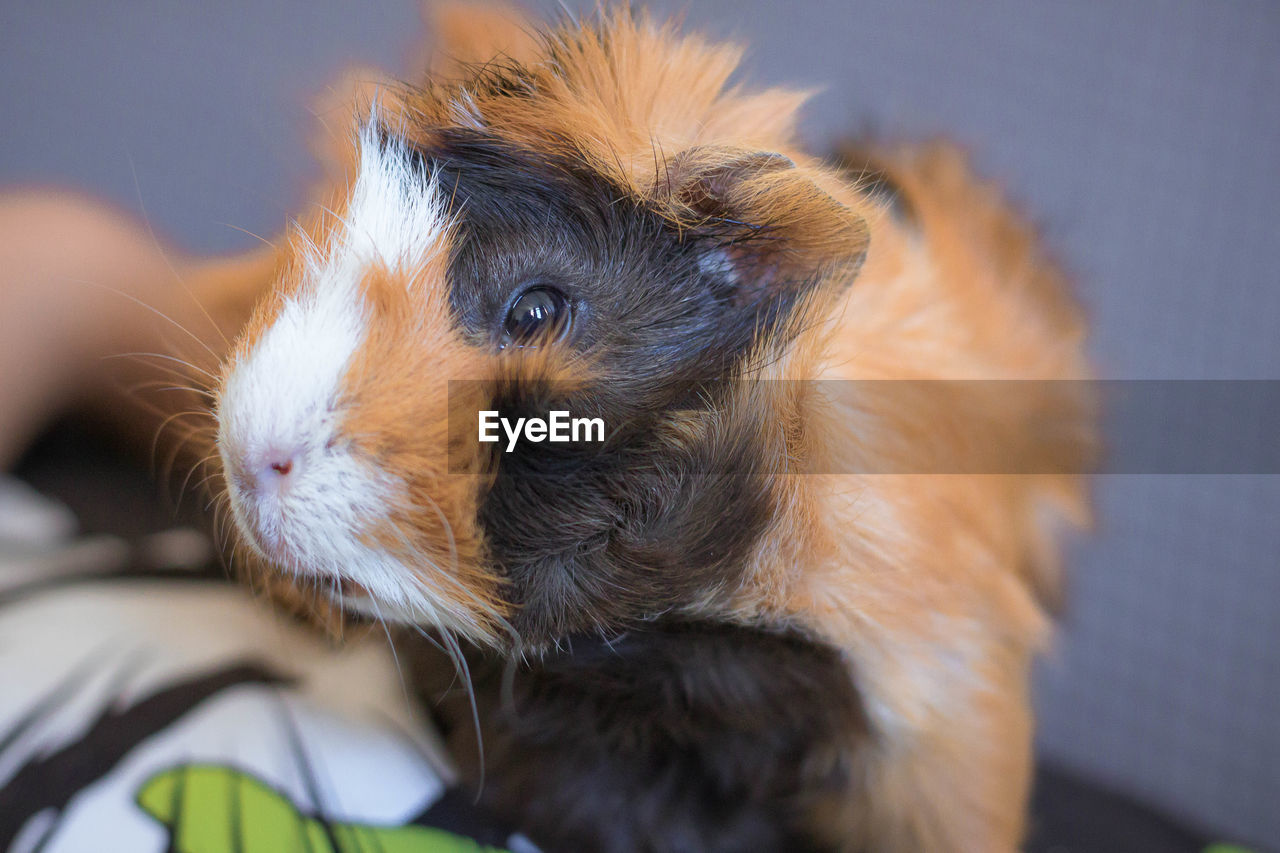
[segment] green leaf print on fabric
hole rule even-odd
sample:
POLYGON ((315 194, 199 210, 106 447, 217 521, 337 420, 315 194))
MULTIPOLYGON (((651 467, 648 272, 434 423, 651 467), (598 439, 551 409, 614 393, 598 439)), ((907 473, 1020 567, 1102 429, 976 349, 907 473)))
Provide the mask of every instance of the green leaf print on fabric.
POLYGON ((381 853, 506 853, 439 829, 417 826, 394 827, 321 821, 303 814, 290 800, 255 777, 227 766, 182 765, 157 773, 144 783, 136 798, 139 807, 170 830, 173 850, 179 853, 381 853))

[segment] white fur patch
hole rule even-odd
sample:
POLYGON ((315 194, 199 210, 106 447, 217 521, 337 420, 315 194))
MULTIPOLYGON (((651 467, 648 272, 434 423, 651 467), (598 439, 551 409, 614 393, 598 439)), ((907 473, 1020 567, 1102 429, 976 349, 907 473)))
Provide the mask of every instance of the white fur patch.
POLYGON ((411 271, 427 262, 439 251, 450 224, 444 198, 433 176, 415 168, 412 154, 402 138, 393 134, 380 138, 375 121, 369 121, 359 131, 360 168, 349 200, 342 241, 329 260, 328 269, 316 272, 337 276, 352 272, 353 265, 357 274, 376 260, 394 270, 411 271))
POLYGON ((450 220, 434 179, 416 169, 404 141, 396 137, 381 138, 372 121, 359 130, 360 164, 345 216, 327 254, 313 249, 306 259, 304 281, 246 357, 231 372, 218 403, 219 449, 227 472, 243 469, 273 454, 297 459, 296 474, 286 489, 255 489, 231 476, 227 477, 235 521, 264 555, 287 570, 334 579, 345 577, 367 588, 385 614, 408 618, 434 617, 435 610, 418 576, 390 555, 364 544, 360 537, 404 499, 404 484, 353 454, 339 429, 345 404, 342 381, 367 332, 370 319, 360 285, 371 266, 380 265, 411 280, 412 273, 441 251, 450 220))

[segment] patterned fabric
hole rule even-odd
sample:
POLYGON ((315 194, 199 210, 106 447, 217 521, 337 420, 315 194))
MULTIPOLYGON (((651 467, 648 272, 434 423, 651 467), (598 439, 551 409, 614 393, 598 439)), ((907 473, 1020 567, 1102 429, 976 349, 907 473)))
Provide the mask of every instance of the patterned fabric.
POLYGON ((452 774, 439 741, 409 700, 381 631, 336 650, 302 628, 284 622, 239 589, 200 572, 210 552, 209 542, 194 531, 174 530, 131 543, 113 536, 73 538, 74 517, 11 479, 0 478, 0 733, 0 850, 243 853, 382 851, 437 853, 532 849, 521 837, 511 838, 448 787, 452 774))

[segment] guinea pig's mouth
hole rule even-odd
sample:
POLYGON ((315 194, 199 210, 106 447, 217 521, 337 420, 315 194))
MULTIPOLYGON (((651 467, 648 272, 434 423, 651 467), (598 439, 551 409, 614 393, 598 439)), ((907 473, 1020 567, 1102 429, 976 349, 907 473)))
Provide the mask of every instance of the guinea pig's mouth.
POLYGON ((395 520, 397 508, 407 505, 404 485, 351 453, 322 449, 296 454, 286 472, 265 473, 259 465, 257 478, 243 461, 246 454, 231 440, 221 441, 231 520, 241 542, 256 558, 257 568, 333 604, 342 612, 382 622, 445 627, 482 642, 490 638, 488 601, 475 595, 462 581, 440 566, 447 561, 405 533, 395 520))
POLYGON ((259 524, 246 520, 237 524, 240 534, 251 548, 271 566, 271 570, 286 575, 300 575, 312 578, 318 586, 327 591, 336 603, 345 599, 358 600, 372 599, 372 594, 364 585, 343 575, 327 571, 314 571, 306 568, 295 551, 290 548, 283 531, 279 530, 269 533, 261 529, 259 524))
POLYGON ((268 535, 252 520, 242 517, 247 514, 241 506, 233 503, 233 511, 235 526, 240 537, 262 558, 273 565, 281 567, 289 566, 293 561, 280 534, 268 535))
POLYGON ((232 521, 241 541, 259 558, 267 570, 315 587, 338 604, 375 607, 377 597, 364 582, 353 579, 346 569, 368 557, 350 520, 362 507, 355 507, 341 498, 335 499, 314 484, 309 477, 319 467, 310 459, 312 470, 292 471, 293 480, 286 484, 269 483, 267 488, 245 475, 239 466, 232 465, 227 479, 232 521))
POLYGON ((372 599, 372 594, 366 586, 346 576, 325 571, 311 571, 299 566, 299 559, 288 547, 282 535, 268 537, 251 526, 246 526, 241 532, 249 542, 272 566, 272 570, 287 575, 300 575, 312 578, 319 587, 325 590, 335 602, 342 602, 347 599, 354 601, 372 599))

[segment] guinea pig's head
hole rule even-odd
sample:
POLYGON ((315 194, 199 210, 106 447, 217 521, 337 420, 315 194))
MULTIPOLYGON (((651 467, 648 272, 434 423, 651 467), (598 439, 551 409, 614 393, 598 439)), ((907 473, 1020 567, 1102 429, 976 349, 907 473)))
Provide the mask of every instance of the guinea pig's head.
POLYGON ((742 94, 725 88, 731 55, 621 15, 598 27, 572 27, 546 35, 528 57, 462 69, 454 81, 383 90, 354 128, 349 175, 333 203, 290 233, 275 287, 259 306, 225 366, 217 398, 218 447, 235 527, 254 568, 374 617, 455 631, 479 643, 535 647, 579 631, 609 631, 672 610, 710 609, 739 582, 748 552, 773 519, 776 452, 763 437, 779 431, 765 407, 744 402, 735 383, 791 347, 805 309, 851 280, 868 244, 863 220, 828 191, 833 177, 790 147, 795 98, 787 93, 742 94), (478 441, 481 411, 514 420, 555 411, 601 422, 603 429, 566 442, 478 441))

